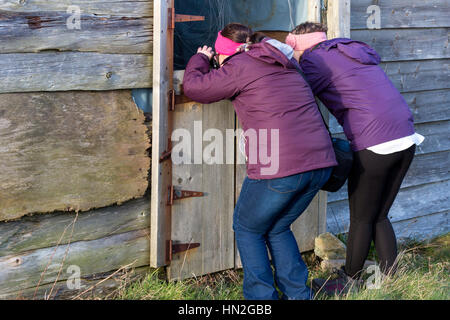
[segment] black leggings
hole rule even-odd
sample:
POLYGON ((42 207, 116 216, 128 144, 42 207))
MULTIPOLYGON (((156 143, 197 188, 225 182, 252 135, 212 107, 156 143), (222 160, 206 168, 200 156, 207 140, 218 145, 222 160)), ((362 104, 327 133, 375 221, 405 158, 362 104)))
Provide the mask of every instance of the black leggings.
POLYGON ((388 216, 389 211, 397 195, 404 178, 414 157, 416 146, 414 145, 406 150, 386 155, 380 155, 368 150, 364 150, 354 153, 354 164, 348 182, 348 190, 350 210, 350 225, 348 237, 345 271, 349 275, 354 277, 359 275, 367 258, 372 239, 374 242, 381 270, 386 273, 390 270, 395 273, 395 265, 397 254, 397 246, 395 234, 388 216))

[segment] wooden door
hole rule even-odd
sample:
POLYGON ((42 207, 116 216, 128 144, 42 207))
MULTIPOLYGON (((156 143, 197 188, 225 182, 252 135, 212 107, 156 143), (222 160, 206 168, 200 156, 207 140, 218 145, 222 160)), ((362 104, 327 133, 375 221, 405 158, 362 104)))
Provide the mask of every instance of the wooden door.
MULTIPOLYGON (((155 267, 167 266, 168 280, 175 280, 202 275, 234 267, 234 237, 231 226, 234 201, 234 164, 219 163, 211 164, 203 162, 203 132, 208 138, 209 128, 222 135, 225 148, 226 129, 235 129, 234 111, 229 100, 209 105, 203 105, 188 101, 181 96, 172 95, 174 87, 173 78, 173 29, 176 18, 173 0, 161 0, 154 3, 153 118, 152 173, 150 255, 150 266, 155 267), (179 163, 172 160, 178 143, 187 141, 173 142, 171 137, 181 130, 184 134, 184 138, 189 137, 188 147, 183 150, 185 156, 191 160, 179 163), (200 197, 191 197, 192 192, 202 193, 200 197), (194 143, 200 141, 200 147, 194 143)), ((225 163, 225 153, 234 158, 234 142, 222 155, 225 163)), ((213 141, 205 141, 205 149, 213 141)))
MULTIPOLYGON (((232 229, 232 217, 234 206, 234 163, 226 164, 226 156, 234 158, 234 144, 226 146, 226 130, 234 130, 235 125, 233 106, 227 100, 208 105, 203 105, 193 102, 176 105, 174 113, 174 129, 182 129, 183 138, 189 137, 191 141, 188 156, 192 163, 196 160, 197 164, 181 164, 172 166, 172 183, 177 192, 182 190, 203 192, 203 196, 186 198, 175 201, 172 207, 172 247, 174 248, 168 272, 169 279, 180 279, 192 277, 229 269, 234 267, 234 235, 232 229), (209 164, 208 151, 213 144, 219 148, 211 153, 219 158, 218 163, 209 164), (215 138, 207 141, 211 133, 216 133, 215 138), (223 151, 222 158, 216 153, 223 151), (227 150, 233 154, 225 154, 227 150), (177 254, 176 250, 183 250, 177 254), (204 137, 205 141, 200 144, 204 137)), ((179 148, 174 145, 173 152, 178 152, 179 148)))
MULTIPOLYGON (((235 132, 240 127, 230 101, 224 101, 208 105, 204 105, 179 98, 171 99, 169 93, 173 88, 173 30, 168 22, 169 15, 174 15, 173 0, 155 1, 154 11, 153 112, 152 183, 150 266, 155 267, 167 266, 168 278, 174 280, 187 278, 241 266, 235 244, 232 226, 232 218, 235 204, 239 196, 242 182, 246 175, 245 164, 235 164, 239 158, 238 134, 233 144, 227 146, 227 129, 235 132), (200 147, 194 145, 208 136, 208 129, 213 129, 222 135, 222 163, 209 164, 203 160, 203 151, 212 141, 207 141, 200 147), (171 142, 171 135, 178 129, 182 130, 189 141, 183 151, 185 156, 193 162, 200 155, 200 162, 193 164, 189 161, 179 164, 172 163, 172 156, 169 152, 176 144, 171 142), (234 163, 227 163, 230 156, 235 159, 234 163)), ((325 231, 326 193, 319 193, 306 211, 292 226, 302 252, 314 248, 314 237, 325 231)), ((316 4, 315 11, 321 8, 316 4)))

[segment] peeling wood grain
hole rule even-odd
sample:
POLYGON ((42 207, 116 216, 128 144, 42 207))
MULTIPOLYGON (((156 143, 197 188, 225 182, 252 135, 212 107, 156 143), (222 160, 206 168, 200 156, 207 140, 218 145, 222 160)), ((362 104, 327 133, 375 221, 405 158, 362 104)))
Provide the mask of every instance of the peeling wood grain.
POLYGON ((28 53, 0 54, 0 93, 15 92, 46 91, 91 90, 111 90, 137 88, 152 88, 152 56, 143 54, 106 54, 86 52, 44 52, 42 53, 28 53))
POLYGON ((17 53, 38 52, 46 50, 67 51, 85 51, 105 53, 143 53, 152 54, 153 22, 152 17, 146 16, 136 17, 103 15, 80 13, 80 29, 69 29, 66 24, 72 14, 64 12, 16 12, 4 11, 0 10, 0 53, 17 53))
POLYGON ((381 28, 410 28, 433 27, 450 27, 450 0, 396 0, 387 1, 367 0, 352 0, 351 5, 351 29, 366 29, 368 16, 367 9, 370 5, 376 5, 380 6, 381 12, 381 28))
POLYGON ((148 172, 150 165, 150 158, 147 151, 150 145, 146 127, 144 123, 145 117, 132 100, 130 90, 103 92, 73 92, 4 94, 0 95, 0 220, 11 220, 30 213, 41 213, 65 210, 79 210, 83 211, 126 201, 144 195, 148 185, 148 172))

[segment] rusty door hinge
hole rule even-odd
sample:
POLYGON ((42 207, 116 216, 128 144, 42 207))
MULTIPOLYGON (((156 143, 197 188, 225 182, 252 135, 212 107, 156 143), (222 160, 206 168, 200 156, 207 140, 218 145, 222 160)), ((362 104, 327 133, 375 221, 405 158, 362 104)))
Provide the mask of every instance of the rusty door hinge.
POLYGON ((175 8, 169 8, 168 11, 168 19, 169 17, 168 28, 171 29, 175 29, 175 23, 178 22, 185 22, 200 21, 204 21, 206 17, 202 16, 187 15, 181 14, 176 14, 175 12, 175 8))
POLYGON ((168 110, 170 111, 174 111, 175 109, 175 90, 171 89, 173 90, 169 90, 168 95, 168 110))
POLYGON ((169 240, 167 249, 168 259, 170 261, 172 261, 173 255, 178 253, 187 251, 195 248, 200 247, 200 243, 175 243, 174 244, 172 240, 169 240))
POLYGON ((168 187, 168 198, 167 205, 173 205, 174 200, 177 200, 192 197, 201 197, 205 194, 203 192, 184 190, 175 190, 173 185, 172 185, 168 187))
POLYGON ((159 163, 160 161, 160 163, 165 161, 169 159, 171 156, 171 150, 167 151, 164 151, 160 157, 159 163))

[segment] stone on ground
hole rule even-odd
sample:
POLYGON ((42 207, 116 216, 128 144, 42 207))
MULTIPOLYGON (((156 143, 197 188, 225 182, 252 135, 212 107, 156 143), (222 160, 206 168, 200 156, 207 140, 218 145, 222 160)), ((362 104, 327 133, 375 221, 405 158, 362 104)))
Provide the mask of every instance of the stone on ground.
POLYGON ((346 251, 346 247, 344 243, 343 243, 336 237, 332 234, 327 232, 322 234, 315 238, 315 247, 314 251, 317 256, 324 260, 345 259, 346 251))

